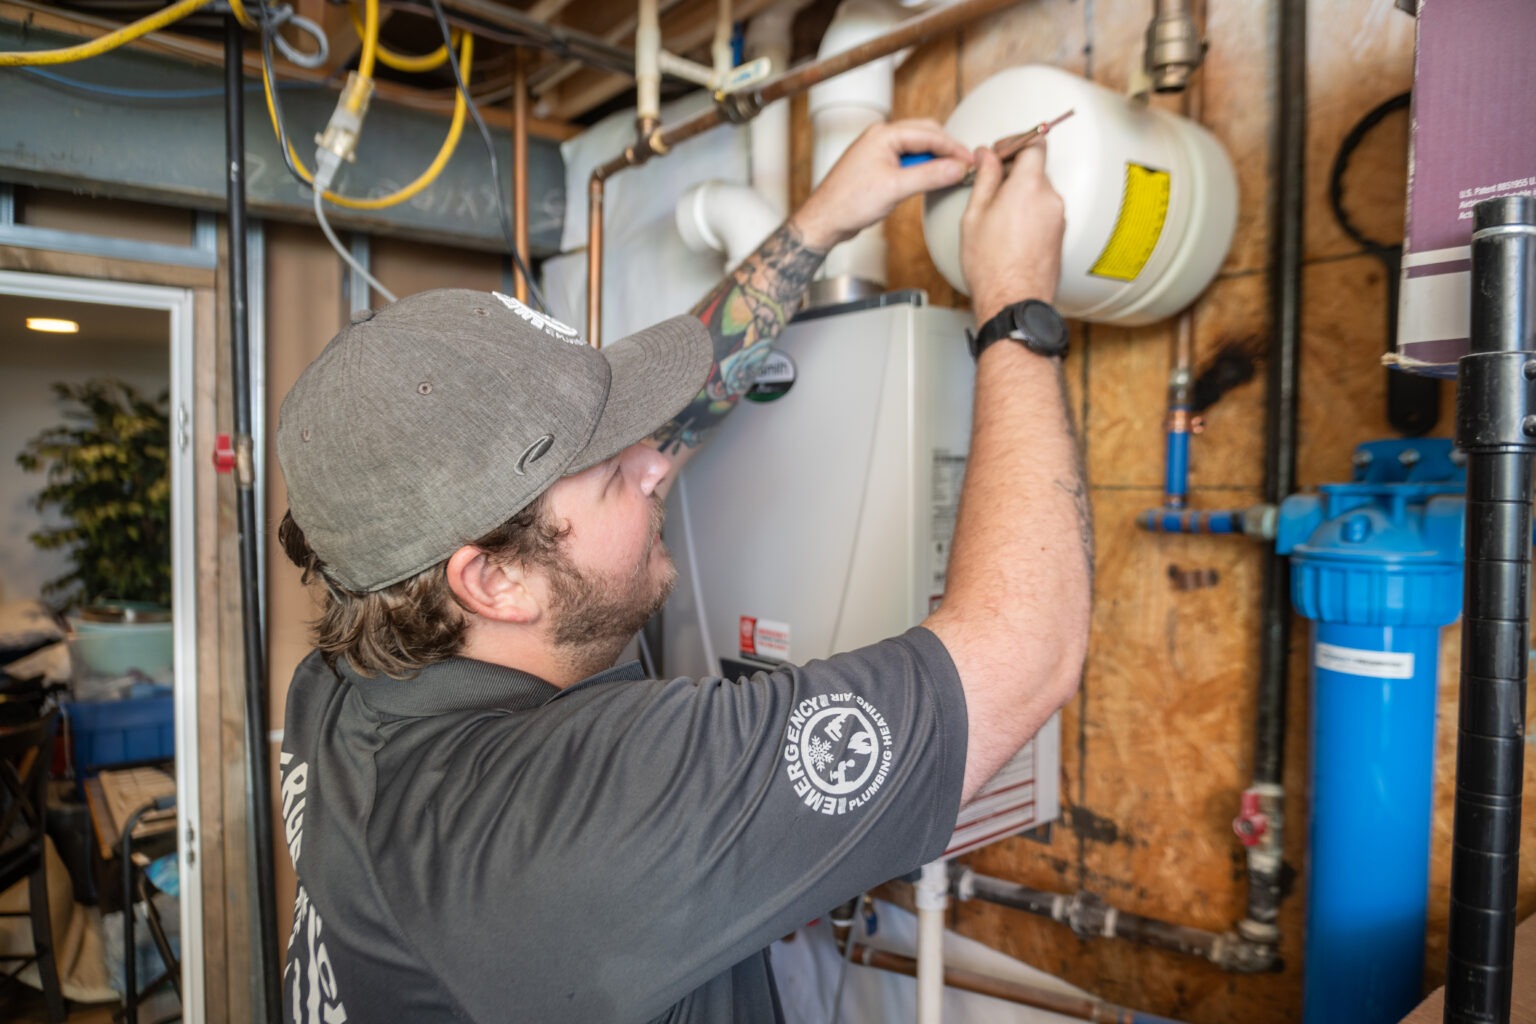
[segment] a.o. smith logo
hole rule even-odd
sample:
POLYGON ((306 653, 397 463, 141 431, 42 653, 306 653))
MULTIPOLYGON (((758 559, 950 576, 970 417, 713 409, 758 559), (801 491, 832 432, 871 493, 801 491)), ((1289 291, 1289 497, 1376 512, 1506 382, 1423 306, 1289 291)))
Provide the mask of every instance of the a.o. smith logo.
POLYGON ((786 774, 797 796, 813 811, 830 815, 844 814, 868 803, 883 785, 890 772, 893 759, 890 728, 878 710, 862 697, 849 692, 805 698, 795 707, 788 722, 783 753, 786 774))
POLYGON ((492 292, 494 297, 524 320, 552 337, 576 344, 586 344, 579 336, 576 329, 534 310, 516 299, 499 292, 492 292))

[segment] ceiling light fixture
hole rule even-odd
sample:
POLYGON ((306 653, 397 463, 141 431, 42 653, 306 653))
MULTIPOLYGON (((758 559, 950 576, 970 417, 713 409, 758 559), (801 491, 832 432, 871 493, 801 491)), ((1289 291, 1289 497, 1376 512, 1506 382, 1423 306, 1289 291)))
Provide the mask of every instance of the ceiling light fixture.
POLYGON ((25 324, 30 330, 52 333, 79 333, 79 324, 75 321, 57 318, 39 317, 28 317, 25 324))

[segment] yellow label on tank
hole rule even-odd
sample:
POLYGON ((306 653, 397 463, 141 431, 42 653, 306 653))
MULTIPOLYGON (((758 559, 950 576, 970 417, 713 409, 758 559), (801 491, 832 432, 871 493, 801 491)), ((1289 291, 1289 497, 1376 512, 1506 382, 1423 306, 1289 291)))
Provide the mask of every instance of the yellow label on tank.
POLYGON ((1117 222, 1105 247, 1090 271, 1094 275, 1125 281, 1134 280, 1149 260, 1161 235, 1167 215, 1171 185, 1169 172, 1127 162, 1124 189, 1117 222))

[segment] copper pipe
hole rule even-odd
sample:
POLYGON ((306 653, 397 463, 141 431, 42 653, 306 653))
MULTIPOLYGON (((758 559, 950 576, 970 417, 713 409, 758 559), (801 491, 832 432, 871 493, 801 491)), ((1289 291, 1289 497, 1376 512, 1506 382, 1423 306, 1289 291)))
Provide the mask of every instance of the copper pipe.
POLYGON ((910 19, 878 37, 827 58, 785 72, 756 88, 716 97, 716 105, 670 127, 651 131, 617 156, 593 169, 589 185, 588 266, 588 338, 594 346, 600 346, 599 317, 602 283, 600 278, 603 192, 602 182, 613 174, 670 152, 675 146, 726 121, 745 123, 773 101, 794 95, 842 73, 960 27, 973 20, 1014 4, 1018 0, 963 0, 910 19))
POLYGON ((603 242, 602 221, 604 201, 604 178, 595 173, 589 180, 588 200, 589 238, 587 257, 588 287, 587 320, 586 325, 588 341, 595 348, 601 348, 601 321, 603 242))
MULTIPOLYGON (((517 251, 525 261, 529 259, 528 202, 528 100, 526 56, 520 48, 513 51, 513 128, 512 135, 513 157, 513 193, 515 244, 517 251)), ((527 303, 529 295, 529 283, 514 259, 515 295, 519 302, 527 303)))
MULTIPOLYGON (((1069 995, 1026 984, 993 977, 947 966, 944 971, 944 982, 946 986, 1045 1010, 1100 1024, 1134 1024, 1136 1016, 1132 1011, 1095 998, 1069 995)), ((914 977, 917 972, 917 961, 912 958, 854 943, 850 955, 851 961, 866 966, 914 977)))
MULTIPOLYGON (((1192 307, 1182 311, 1177 317, 1168 389, 1168 417, 1165 430, 1170 433, 1191 433, 1193 426, 1192 402, 1194 331, 1194 313, 1192 307)), ((1203 84, 1197 83, 1196 88, 1180 92, 1180 114, 1198 123, 1201 113, 1203 84)), ((1165 488, 1164 507, 1183 508, 1188 500, 1188 470, 1187 457, 1181 478, 1174 489, 1165 488)), ((1163 2, 1156 0, 1160 14, 1163 2)))

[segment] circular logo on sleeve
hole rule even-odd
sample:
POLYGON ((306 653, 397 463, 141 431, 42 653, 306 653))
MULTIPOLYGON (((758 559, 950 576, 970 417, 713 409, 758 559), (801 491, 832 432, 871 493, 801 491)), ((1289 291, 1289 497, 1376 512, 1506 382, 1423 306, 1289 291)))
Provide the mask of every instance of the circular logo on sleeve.
POLYGON ((889 774, 893 759, 890 728, 878 710, 862 697, 849 693, 812 697, 801 701, 791 714, 786 731, 784 754, 786 775, 795 792, 807 808, 820 813, 838 815, 862 807, 876 796, 889 774))

